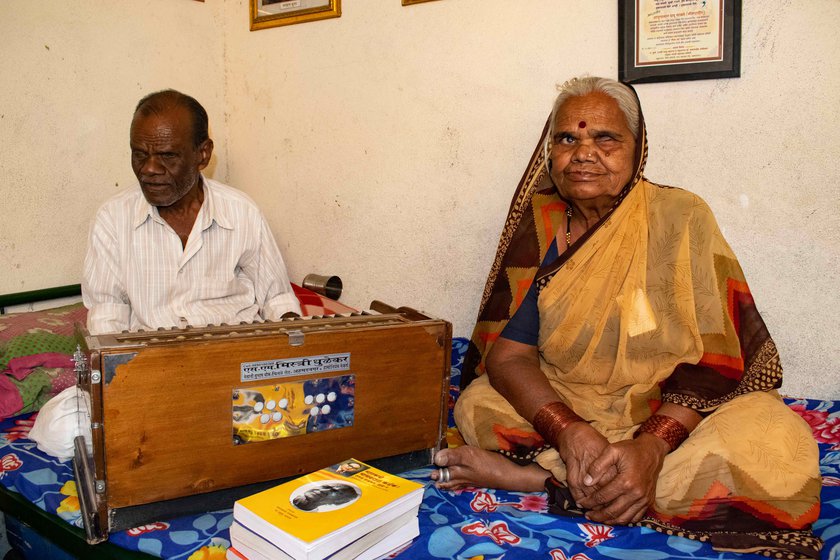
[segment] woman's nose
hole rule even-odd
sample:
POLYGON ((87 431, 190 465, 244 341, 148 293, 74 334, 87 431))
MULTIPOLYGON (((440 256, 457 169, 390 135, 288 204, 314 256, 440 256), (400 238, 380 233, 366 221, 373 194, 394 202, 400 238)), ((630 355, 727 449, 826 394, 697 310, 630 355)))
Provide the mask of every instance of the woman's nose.
POLYGON ((586 140, 580 142, 575 149, 573 156, 573 160, 577 162, 589 162, 594 161, 594 147, 591 141, 586 140))

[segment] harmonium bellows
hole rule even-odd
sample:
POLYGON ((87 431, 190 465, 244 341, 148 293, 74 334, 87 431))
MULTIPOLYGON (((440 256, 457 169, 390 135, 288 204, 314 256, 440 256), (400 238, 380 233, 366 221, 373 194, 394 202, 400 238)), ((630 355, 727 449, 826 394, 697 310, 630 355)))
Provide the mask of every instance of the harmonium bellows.
POLYGON ((276 322, 198 327, 94 336, 81 329, 76 361, 79 387, 89 394, 91 405, 91 443, 77 437, 74 464, 87 540, 92 543, 107 539, 108 533, 183 514, 231 507, 234 500, 280 481, 353 457, 396 471, 427 465, 442 443, 447 420, 452 325, 408 308, 394 308, 374 301, 372 311, 332 316, 286 319, 276 322))

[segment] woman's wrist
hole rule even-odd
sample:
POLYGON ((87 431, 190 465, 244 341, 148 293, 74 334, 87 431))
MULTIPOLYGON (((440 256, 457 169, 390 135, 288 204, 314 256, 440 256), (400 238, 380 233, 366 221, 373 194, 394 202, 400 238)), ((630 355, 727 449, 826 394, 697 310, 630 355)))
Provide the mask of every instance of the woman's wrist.
POLYGON ((555 445, 557 441, 559 434, 571 424, 575 422, 586 422, 566 405, 559 401, 555 401, 542 406, 535 415, 532 423, 535 429, 549 445, 555 445))
POLYGON ((668 446, 670 451, 676 449, 689 435, 689 431, 684 425, 674 418, 666 415, 658 414, 654 414, 641 424, 639 428, 634 435, 634 439, 643 434, 649 434, 663 440, 668 446))
POLYGON ((646 432, 637 432, 634 436, 633 441, 643 445, 648 452, 654 452, 663 460, 672 450, 669 443, 663 439, 653 434, 646 432))

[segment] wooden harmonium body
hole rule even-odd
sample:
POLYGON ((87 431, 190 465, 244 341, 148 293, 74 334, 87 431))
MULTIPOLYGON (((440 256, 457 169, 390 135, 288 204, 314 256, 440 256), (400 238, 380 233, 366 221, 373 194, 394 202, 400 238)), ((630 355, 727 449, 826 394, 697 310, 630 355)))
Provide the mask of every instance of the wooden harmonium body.
POLYGON ((108 533, 175 516, 232 507, 234 500, 285 479, 354 457, 396 471, 429 464, 443 440, 447 419, 452 325, 406 308, 396 309, 374 302, 383 312, 368 312, 231 326, 214 326, 95 336, 80 332, 84 345, 76 355, 79 386, 90 395, 92 455, 87 451, 84 438, 77 438, 74 465, 88 542, 107 540, 108 533))

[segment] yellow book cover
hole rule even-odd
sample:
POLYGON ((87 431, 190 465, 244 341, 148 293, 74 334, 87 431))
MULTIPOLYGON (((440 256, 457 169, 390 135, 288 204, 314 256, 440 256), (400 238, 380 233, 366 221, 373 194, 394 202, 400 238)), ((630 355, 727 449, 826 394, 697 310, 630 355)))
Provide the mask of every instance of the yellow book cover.
POLYGON ((261 536, 297 560, 321 560, 367 533, 408 511, 419 509, 424 485, 385 472, 355 459, 350 459, 236 501, 234 505, 234 519, 247 528, 261 536))

